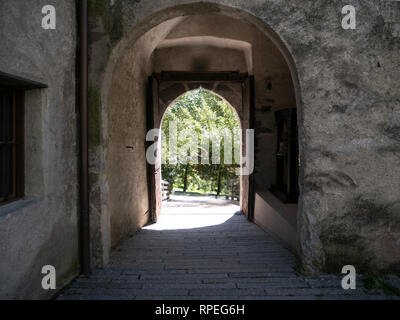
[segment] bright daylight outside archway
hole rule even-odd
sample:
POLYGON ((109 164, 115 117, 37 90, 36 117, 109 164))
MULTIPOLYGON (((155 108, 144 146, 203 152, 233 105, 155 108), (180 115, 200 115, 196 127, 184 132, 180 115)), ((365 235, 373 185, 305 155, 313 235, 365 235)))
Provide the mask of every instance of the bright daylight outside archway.
POLYGON ((212 218, 209 216, 231 216, 240 209, 239 205, 240 195, 240 172, 241 128, 239 118, 232 106, 223 98, 207 90, 201 88, 186 93, 173 102, 164 115, 162 122, 162 178, 164 187, 168 184, 170 193, 163 192, 164 207, 163 214, 183 214, 188 213, 192 214, 190 226, 195 227, 223 223, 227 217, 216 217, 212 218), (193 218, 193 214, 198 215, 198 219, 193 218))

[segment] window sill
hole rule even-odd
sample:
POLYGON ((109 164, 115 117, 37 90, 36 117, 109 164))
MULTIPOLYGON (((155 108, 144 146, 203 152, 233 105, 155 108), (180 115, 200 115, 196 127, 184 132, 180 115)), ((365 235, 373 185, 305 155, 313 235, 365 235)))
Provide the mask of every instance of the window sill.
POLYGON ((21 199, 10 202, 4 204, 0 204, 0 217, 3 217, 22 210, 33 205, 34 205, 39 202, 40 198, 24 198, 26 199, 21 199))

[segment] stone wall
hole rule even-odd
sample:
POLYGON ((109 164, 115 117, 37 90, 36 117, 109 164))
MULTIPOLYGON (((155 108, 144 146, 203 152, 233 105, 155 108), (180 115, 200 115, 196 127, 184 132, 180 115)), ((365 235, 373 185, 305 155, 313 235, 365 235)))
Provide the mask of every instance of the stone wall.
POLYGON ((77 207, 78 203, 77 134, 77 119, 75 107, 75 73, 76 23, 75 2, 71 0, 56 0, 51 2, 57 9, 57 30, 42 30, 42 8, 48 1, 37 0, 33 1, 16 0, 0 2, 0 71, 6 73, 47 84, 49 88, 26 91, 25 98, 25 183, 26 199, 0 206, 0 299, 45 299, 51 297, 55 292, 42 290, 42 267, 46 265, 54 265, 57 271, 57 289, 61 288, 79 273, 78 250, 78 218, 77 207))

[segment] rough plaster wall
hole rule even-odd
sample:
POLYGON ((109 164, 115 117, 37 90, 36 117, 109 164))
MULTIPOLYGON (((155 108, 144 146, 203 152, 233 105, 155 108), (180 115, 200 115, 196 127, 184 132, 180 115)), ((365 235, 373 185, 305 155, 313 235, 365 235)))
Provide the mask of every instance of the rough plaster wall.
POLYGON ((111 242, 113 247, 117 245, 121 239, 131 235, 148 222, 149 216, 149 208, 147 190, 145 138, 147 133, 146 122, 146 96, 147 74, 145 69, 149 54, 146 49, 146 45, 149 40, 148 36, 144 36, 133 46, 131 54, 125 56, 115 69, 114 81, 109 98, 109 114, 108 119, 109 137, 108 166, 107 170, 109 178, 110 192, 111 242), (127 149, 128 145, 134 149, 127 149))
POLYGON ((147 131, 146 120, 146 98, 148 82, 148 78, 151 74, 151 56, 156 46, 167 34, 174 22, 166 22, 143 35, 137 42, 131 44, 130 49, 117 61, 111 76, 113 80, 109 89, 107 99, 108 110, 106 114, 107 130, 106 172, 109 190, 109 207, 111 238, 111 247, 115 247, 125 238, 132 235, 149 222, 149 211, 147 181, 147 169, 145 143, 147 131))
POLYGON ((26 199, 0 207, 0 299, 45 299, 53 295, 55 291, 44 291, 41 286, 42 275, 41 270, 44 265, 54 265, 57 270, 57 285, 60 289, 78 273, 78 238, 77 215, 78 188, 77 181, 77 137, 75 107, 75 59, 76 37, 75 2, 71 0, 57 0, 52 3, 57 9, 57 29, 53 31, 44 31, 41 26, 42 15, 41 10, 48 1, 15 1, 0 1, 0 71, 39 81, 49 85, 48 89, 27 91, 25 97, 25 156, 26 178, 26 199))
POLYGON ((144 108, 147 74, 152 73, 149 68, 150 54, 172 26, 174 22, 164 24, 156 35, 152 34, 143 45, 135 57, 134 44, 148 29, 144 28, 132 33, 134 40, 122 39, 124 31, 122 15, 123 7, 121 1, 89 0, 89 114, 91 119, 89 123, 90 185, 91 263, 93 267, 103 267, 108 264, 111 247, 140 228, 147 220, 147 185, 144 168, 144 108), (128 74, 133 77, 125 82, 113 81, 128 74), (120 168, 118 162, 110 162, 109 157, 114 160, 123 160, 120 168), (129 129, 116 127, 122 122, 129 129), (127 95, 119 95, 114 92, 123 93, 127 95), (130 186, 131 190, 121 188, 130 186), (133 64, 139 68, 132 69, 133 64), (132 129, 137 125, 137 131, 132 129), (126 133, 132 136, 122 136, 126 133), (140 170, 135 171, 136 165, 140 170))
MULTIPOLYGON (((341 27, 343 1, 303 0, 295 1, 271 0, 221 0, 184 7, 173 8, 174 6, 193 3, 197 1, 179 0, 130 1, 115 1, 121 8, 118 21, 122 21, 121 32, 117 36, 125 42, 136 37, 138 33, 172 17, 183 15, 211 13, 222 13, 250 20, 260 28, 265 28, 264 22, 275 31, 291 53, 296 67, 301 90, 297 97, 301 105, 301 120, 302 192, 299 216, 299 237, 303 267, 308 272, 324 270, 339 271, 343 263, 354 264, 360 269, 395 271, 400 269, 399 191, 400 181, 399 153, 400 101, 398 86, 400 81, 397 67, 400 63, 399 50, 399 25, 400 3, 369 0, 346 2, 357 7, 358 29, 345 31, 341 27), (217 4, 244 10, 237 11, 222 7, 217 4), (247 12, 259 18, 254 18, 242 12, 247 12)), ((124 49, 122 45, 113 50, 116 55, 124 49)))

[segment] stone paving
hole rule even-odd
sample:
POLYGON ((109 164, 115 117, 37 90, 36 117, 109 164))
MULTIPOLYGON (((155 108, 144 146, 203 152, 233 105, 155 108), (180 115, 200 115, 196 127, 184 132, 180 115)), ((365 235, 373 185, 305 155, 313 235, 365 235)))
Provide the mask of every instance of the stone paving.
MULTIPOLYGON (((357 282, 358 289, 346 291, 341 288, 341 278, 337 275, 330 275, 314 277, 305 277, 295 272, 296 262, 294 255, 284 248, 270 235, 254 224, 247 221, 244 216, 225 213, 203 215, 188 208, 188 215, 175 214, 170 210, 162 216, 159 223, 145 229, 121 245, 113 253, 109 267, 103 270, 95 270, 90 277, 77 279, 58 297, 62 300, 196 300, 200 299, 213 300, 288 300, 298 299, 302 300, 363 299, 400 299, 397 295, 387 295, 377 290, 372 292, 365 289, 361 280, 357 282)), ((400 278, 392 277, 391 283, 400 288, 400 278)))

